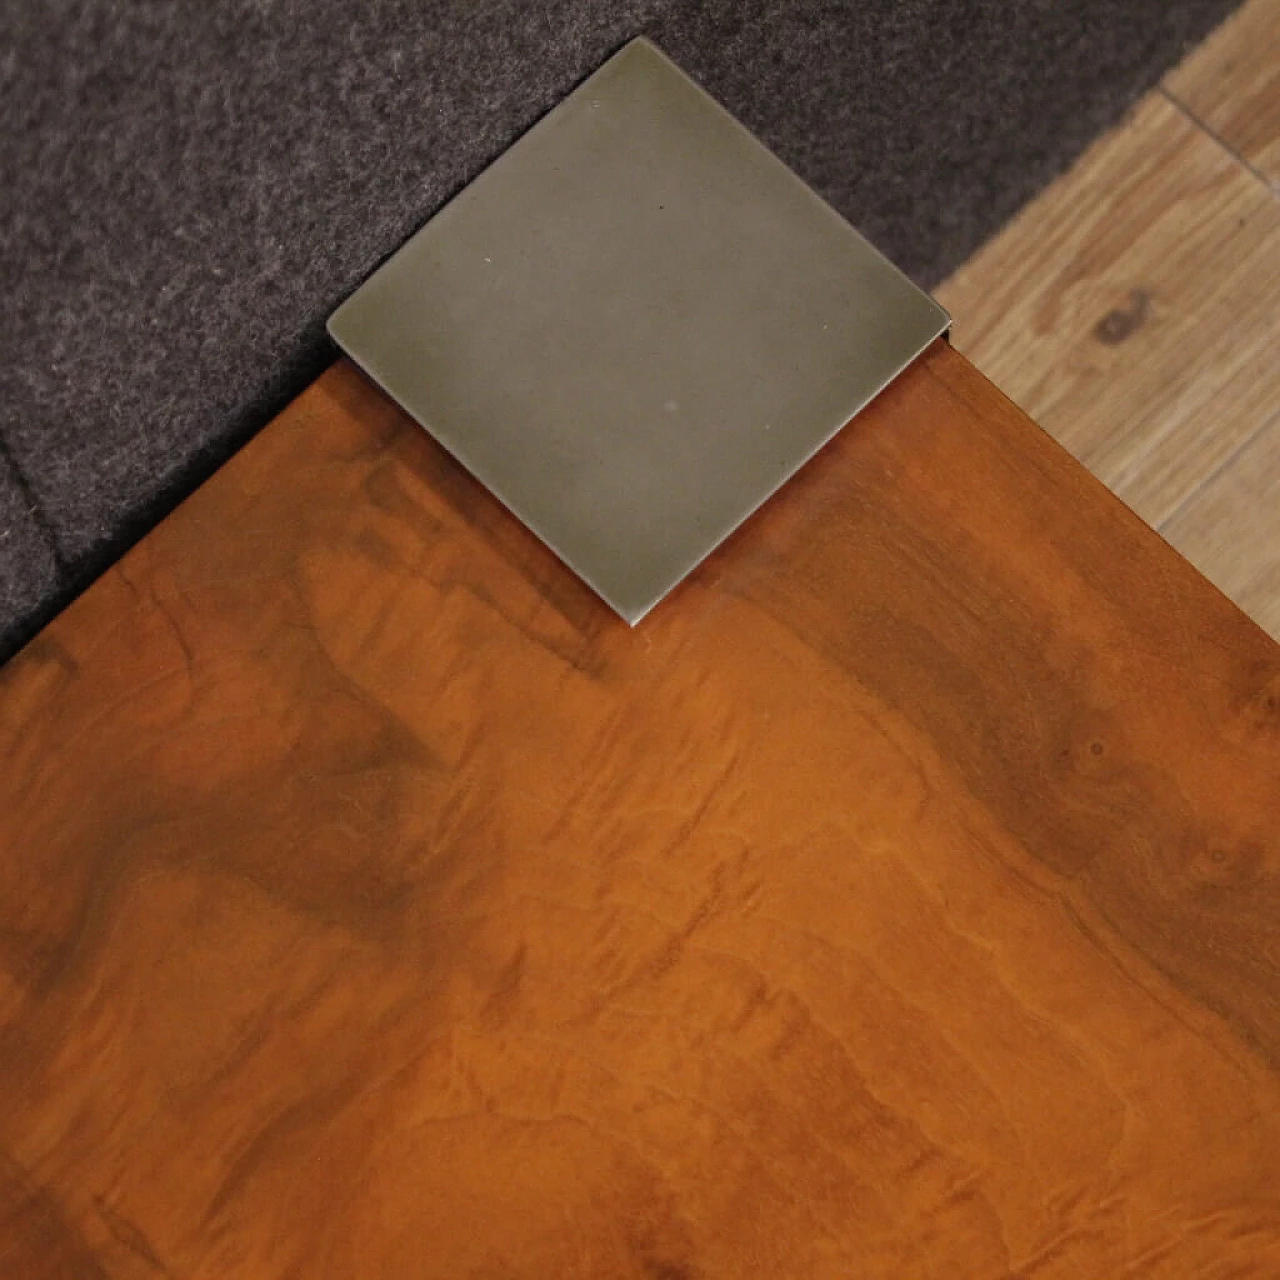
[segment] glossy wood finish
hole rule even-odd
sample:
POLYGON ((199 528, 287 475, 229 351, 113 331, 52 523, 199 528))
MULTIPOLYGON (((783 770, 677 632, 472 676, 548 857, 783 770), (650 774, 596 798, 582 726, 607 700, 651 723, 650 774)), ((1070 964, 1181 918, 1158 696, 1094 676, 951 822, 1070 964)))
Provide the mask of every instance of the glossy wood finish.
POLYGON ((637 630, 631 632, 349 366, 340 363, 0 674, 0 1270, 25 1277, 920 1277, 1277 1275, 1280 1259, 1280 650, 944 344, 935 347, 637 630))

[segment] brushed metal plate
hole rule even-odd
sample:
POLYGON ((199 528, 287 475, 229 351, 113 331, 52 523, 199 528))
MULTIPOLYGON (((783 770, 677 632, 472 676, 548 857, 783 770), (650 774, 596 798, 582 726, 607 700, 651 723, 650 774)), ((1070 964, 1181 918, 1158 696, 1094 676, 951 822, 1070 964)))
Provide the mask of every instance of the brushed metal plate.
POLYGON ((634 624, 948 326, 948 316, 652 44, 639 38, 617 53, 427 223, 331 316, 328 331, 344 350, 624 618, 634 624))

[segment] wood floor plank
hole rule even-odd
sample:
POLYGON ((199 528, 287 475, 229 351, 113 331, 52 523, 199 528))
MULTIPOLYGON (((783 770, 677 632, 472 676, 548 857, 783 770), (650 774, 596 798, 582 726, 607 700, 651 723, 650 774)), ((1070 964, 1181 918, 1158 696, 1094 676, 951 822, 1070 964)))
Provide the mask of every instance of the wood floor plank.
POLYGON ((1167 90, 1275 188, 1280 188, 1280 0, 1251 0, 1164 79, 1167 90))
POLYGON ((1254 619, 1280 640, 1280 412, 1277 416, 1179 510, 1162 530, 1170 542, 1254 619))
POLYGON ((1094 145, 1071 172, 1051 187, 938 291, 955 318, 955 345, 1150 522, 1157 526, 1177 509, 1203 480, 1262 427, 1280 402, 1280 306, 1280 205, 1261 183, 1159 91, 1144 98, 1124 125, 1094 145))

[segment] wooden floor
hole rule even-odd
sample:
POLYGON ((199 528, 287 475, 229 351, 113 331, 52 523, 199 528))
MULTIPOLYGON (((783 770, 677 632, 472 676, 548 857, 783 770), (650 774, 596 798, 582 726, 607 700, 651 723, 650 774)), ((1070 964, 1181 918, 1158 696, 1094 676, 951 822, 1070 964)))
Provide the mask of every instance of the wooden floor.
POLYGON ((1266 629, 1280 638, 1280 0, 1253 0, 1135 106, 1130 115, 937 292, 955 319, 954 344, 1266 629))

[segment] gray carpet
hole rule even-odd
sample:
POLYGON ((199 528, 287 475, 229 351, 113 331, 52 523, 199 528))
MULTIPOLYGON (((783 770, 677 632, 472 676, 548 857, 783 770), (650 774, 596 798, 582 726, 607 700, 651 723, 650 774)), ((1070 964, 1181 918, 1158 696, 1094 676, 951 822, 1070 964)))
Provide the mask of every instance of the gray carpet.
POLYGON ((927 287, 940 281, 1235 6, 1233 0, 1017 0, 991 4, 921 0, 783 4, 764 0, 620 0, 475 0, 312 0, 1 0, 0 5, 0 468, 0 661, 208 474, 335 357, 322 325, 327 312, 436 208, 626 39, 642 31, 655 39, 889 255, 927 287))

